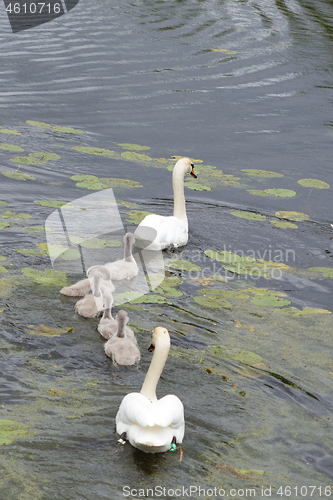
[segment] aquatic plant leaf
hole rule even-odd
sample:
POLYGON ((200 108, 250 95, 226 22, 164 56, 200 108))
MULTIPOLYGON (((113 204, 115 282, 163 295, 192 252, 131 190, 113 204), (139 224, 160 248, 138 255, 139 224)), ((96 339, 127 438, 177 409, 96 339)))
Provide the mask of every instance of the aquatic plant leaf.
POLYGON ((169 277, 165 277, 160 285, 161 288, 168 287, 174 287, 179 285, 183 283, 183 281, 180 277, 176 276, 167 276, 169 277))
POLYGON ((36 256, 34 257, 41 256, 47 256, 48 254, 40 249, 34 249, 30 248, 32 249, 17 249, 16 252, 27 256, 36 256))
POLYGON ((290 222, 285 221, 281 221, 271 220, 271 223, 276 226, 278 227, 285 228, 298 228, 298 226, 297 225, 290 222))
POLYGON ((192 190, 199 191, 211 191, 211 188, 208 186, 201 183, 198 183, 194 181, 184 182, 184 186, 192 190))
POLYGON ((201 267, 189 261, 181 260, 174 260, 170 259, 166 262, 169 267, 170 267, 181 270, 182 271, 188 271, 190 272, 201 271, 201 267))
POLYGON ((289 308, 285 308, 282 310, 285 314, 286 313, 290 314, 295 317, 303 316, 307 316, 315 314, 332 314, 332 312, 328 310, 324 309, 320 309, 307 307, 303 307, 302 310, 298 309, 295 307, 291 307, 289 308))
POLYGON ((139 224, 147 215, 151 215, 153 213, 141 210, 132 210, 128 212, 126 212, 129 217, 129 218, 125 220, 134 224, 139 224))
POLYGON ((311 270, 316 271, 320 273, 321 273, 324 278, 333 278, 333 268, 329 267, 312 267, 308 269, 311 270))
POLYGON ((263 362, 263 358, 259 355, 250 351, 246 350, 238 349, 227 348, 222 346, 214 345, 210 345, 207 352, 211 353, 216 357, 224 359, 225 358, 251 365, 263 362))
POLYGON ((29 155, 30 156, 21 156, 15 157, 10 159, 10 161, 17 163, 29 165, 35 165, 44 164, 47 162, 44 160, 40 160, 37 158, 33 157, 29 155))
POLYGON ((151 148, 147 146, 143 146, 136 144, 124 143, 120 143, 117 145, 123 148, 123 149, 132 150, 137 150, 135 151, 144 150, 148 150, 151 148))
POLYGON ((183 296, 183 293, 175 288, 173 287, 161 286, 154 288, 154 292, 157 293, 170 297, 178 297, 183 296))
POLYGON ((237 51, 235 51, 227 49, 211 48, 213 49, 209 49, 214 52, 218 52, 225 53, 225 54, 232 55, 237 54, 237 51))
POLYGON ((76 146, 78 147, 72 147, 72 149, 81 152, 89 154, 93 154, 95 155, 111 157, 115 155, 115 152, 111 150, 102 148, 88 147, 76 146))
POLYGON ((60 157, 58 154, 46 152, 37 152, 35 153, 30 153, 29 157, 41 158, 46 161, 53 161, 61 159, 61 155, 60 157))
POLYGON ((10 219, 17 220, 24 219, 28 219, 32 218, 32 216, 28 214, 24 213, 17 214, 17 213, 11 211, 8 211, 0 213, 0 217, 4 219, 10 219))
POLYGON ((27 120, 26 123, 33 126, 45 128, 48 128, 54 131, 66 133, 81 134, 85 134, 85 131, 79 130, 81 129, 76 129, 69 127, 56 126, 48 124, 44 122, 35 121, 31 120, 27 120))
POLYGON ((28 426, 19 422, 11 420, 4 419, 0 419, 0 445, 6 445, 11 444, 17 439, 27 434, 28 434, 28 426))
POLYGON ((286 299, 282 299, 281 297, 272 295, 268 296, 267 295, 265 296, 256 296, 254 297, 249 301, 253 304, 257 306, 266 307, 282 307, 290 304, 292 302, 286 299))
POLYGON ((43 207, 59 208, 64 205, 68 203, 67 201, 49 200, 35 200, 34 203, 38 205, 45 206, 43 207))
POLYGON ((0 261, 3 261, 8 259, 4 256, 1 256, 0 254, 0 261))
POLYGON ((272 171, 269 171, 257 169, 242 169, 241 171, 245 173, 246 175, 264 177, 270 177, 268 178, 277 177, 282 177, 285 175, 283 174, 272 171))
POLYGON ((71 242, 79 245, 83 247, 88 248, 102 249, 108 246, 111 247, 115 247, 122 246, 122 242, 119 240, 112 240, 95 238, 91 238, 87 240, 79 236, 71 236, 70 239, 71 242))
POLYGON ((122 200, 116 200, 117 203, 120 204, 124 205, 126 208, 130 208, 134 209, 139 208, 140 205, 136 203, 131 202, 122 200))
POLYGON ((3 274, 8 272, 8 271, 4 266, 0 265, 0 273, 2 273, 3 274))
POLYGON ((217 252, 209 249, 205 251, 205 254, 209 257, 220 262, 233 264, 236 263, 248 263, 255 262, 256 259, 253 257, 241 255, 236 254, 230 251, 224 250, 220 252, 217 252))
POLYGON ((8 203, 4 201, 0 201, 0 206, 8 205, 6 204, 8 203))
POLYGON ((77 187, 91 190, 101 190, 106 188, 106 185, 98 181, 96 182, 91 180, 87 180, 85 181, 76 183, 76 185, 77 187))
POLYGON ((100 178, 99 181, 103 183, 106 187, 111 188, 127 188, 142 187, 142 186, 139 182, 128 179, 112 178, 100 178))
POLYGON ((32 234, 37 232, 45 232, 45 228, 44 226, 40 226, 36 225, 37 226, 28 226, 24 227, 25 231, 32 234))
POLYGON ((260 269, 258 265, 255 262, 254 264, 250 263, 246 264, 242 263, 235 263, 235 265, 233 266, 228 266, 224 265, 223 267, 230 272, 237 274, 244 274, 253 277, 260 277, 271 278, 271 274, 267 272, 263 269, 260 269))
POLYGON ((5 228, 9 227, 13 224, 10 222, 4 221, 0 221, 0 230, 4 229, 5 228))
POLYGON ((230 212, 230 214, 235 216, 238 217, 251 220, 265 220, 266 218, 266 216, 256 213, 244 211, 232 211, 234 212, 230 212))
POLYGON ((172 304, 163 296, 159 295, 154 295, 151 294, 147 295, 143 295, 140 297, 130 301, 134 304, 147 303, 164 304, 164 303, 168 304, 172 304))
POLYGON ((22 152, 25 150, 21 147, 13 144, 4 143, 0 143, 0 149, 12 151, 18 152, 22 152))
POLYGON ((25 174, 21 172, 16 171, 12 172, 6 171, 2 171, 2 174, 9 178, 16 180, 24 180, 22 181, 29 180, 36 180, 35 177, 25 174))
POLYGON ((294 221, 302 221, 310 219, 308 218, 310 217, 306 214, 300 212, 294 211, 279 211, 275 213, 276 217, 288 219, 294 221))
POLYGON ((304 187, 308 187, 320 189, 326 189, 330 188, 330 185, 327 183, 326 182, 311 178, 304 178, 306 179, 302 179, 298 180, 298 183, 304 187))
POLYGON ((205 294, 202 296, 197 296, 193 297, 194 301, 199 304, 205 307, 210 308, 216 309, 217 308, 231 309, 232 308, 232 304, 222 296, 218 297, 220 296, 209 294, 205 294))
POLYGON ((7 129, 3 127, 0 126, 0 133, 9 134, 17 135, 21 135, 21 132, 15 130, 7 129))
POLYGON ((200 289, 199 291, 203 293, 212 297, 214 297, 221 298, 219 297, 228 298, 234 298, 238 299, 249 298, 249 295, 242 290, 232 290, 222 289, 210 288, 206 288, 204 289, 200 289))
POLYGON ((121 153, 121 157, 127 160, 134 161, 143 161, 147 162, 152 161, 152 158, 147 155, 143 153, 139 153, 130 151, 126 151, 126 152, 121 153))
POLYGON ((36 282, 43 285, 52 286, 57 286, 62 287, 67 285, 66 273, 61 271, 57 271, 53 269, 46 269, 42 271, 32 268, 26 267, 21 270, 22 274, 28 278, 32 279, 36 282))
POLYGON ((27 333, 33 335, 50 337, 59 336, 63 334, 68 333, 73 331, 73 327, 57 328, 52 326, 48 326, 43 324, 38 324, 40 325, 28 325, 27 329, 27 333))
POLYGON ((296 192, 292 190, 288 189, 278 188, 271 188, 273 189, 268 189, 264 190, 265 193, 269 195, 272 195, 278 197, 292 197, 296 195, 296 192))

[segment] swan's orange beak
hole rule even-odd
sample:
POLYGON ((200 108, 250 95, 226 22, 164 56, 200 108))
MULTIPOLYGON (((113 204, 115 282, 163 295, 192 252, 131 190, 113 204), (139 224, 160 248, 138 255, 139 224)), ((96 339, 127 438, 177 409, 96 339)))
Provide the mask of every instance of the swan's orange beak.
POLYGON ((191 164, 192 169, 191 170, 190 175, 194 177, 195 178, 197 178, 197 176, 194 171, 194 164, 191 164))

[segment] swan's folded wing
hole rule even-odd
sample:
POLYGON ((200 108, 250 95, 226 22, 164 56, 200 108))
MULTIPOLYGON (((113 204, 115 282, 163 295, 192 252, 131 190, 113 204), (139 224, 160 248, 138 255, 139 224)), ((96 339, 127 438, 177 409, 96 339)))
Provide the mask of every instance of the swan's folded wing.
POLYGON ((171 427, 176 429, 184 425, 184 408, 182 403, 178 397, 174 395, 167 395, 160 399, 154 406, 154 419, 155 425, 162 427, 171 427))
POLYGON ((153 403, 150 402, 146 397, 139 393, 128 393, 123 399, 119 408, 118 412, 116 416, 116 422, 120 421, 126 425, 130 425, 137 424, 143 427, 151 426, 155 426, 154 418, 153 403))

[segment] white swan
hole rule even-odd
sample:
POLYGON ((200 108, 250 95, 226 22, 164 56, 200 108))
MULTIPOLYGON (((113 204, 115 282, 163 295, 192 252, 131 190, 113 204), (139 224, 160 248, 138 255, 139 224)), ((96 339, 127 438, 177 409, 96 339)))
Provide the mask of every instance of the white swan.
POLYGON ((105 293, 114 291, 114 286, 112 283, 108 269, 103 266, 96 266, 88 272, 88 281, 92 280, 92 293, 87 295, 82 299, 76 302, 75 307, 77 313, 86 318, 94 318, 99 312, 103 310, 103 297, 102 292, 105 293))
MULTIPOLYGON (((124 258, 114 262, 109 262, 104 265, 110 271, 111 280, 117 281, 115 280, 129 279, 137 275, 139 271, 137 264, 132 254, 132 248, 136 239, 132 233, 127 233, 124 237, 124 258)), ((69 296, 85 296, 91 291, 91 284, 88 278, 81 280, 74 284, 69 286, 63 287, 60 291, 61 294, 69 296)), ((90 267, 87 272, 87 275, 90 270, 99 267, 95 265, 90 267)))
POLYGON ((136 240, 136 245, 147 250, 162 250, 170 246, 179 247, 187 244, 188 240, 188 222, 186 212, 184 189, 184 179, 185 173, 190 173, 195 179, 197 177, 193 170, 194 166, 191 159, 184 157, 177 161, 174 167, 172 178, 174 201, 174 205, 173 216, 164 216, 153 214, 146 216, 137 227, 134 233, 136 240))
MULTIPOLYGON (((138 266, 132 254, 132 250, 135 240, 135 236, 131 233, 126 233, 123 239, 124 243, 124 258, 113 262, 109 262, 103 265, 103 267, 106 267, 110 273, 111 277, 111 280, 119 280, 128 279, 132 278, 138 274, 139 270, 138 266)), ((94 269, 97 266, 91 266, 88 270, 94 269)))
POLYGON ((126 311, 120 310, 116 316, 117 324, 117 329, 116 334, 107 341, 104 346, 105 354, 113 359, 114 363, 120 365, 131 365, 140 360, 140 353, 135 336, 133 331, 126 326, 129 319, 126 311))
POLYGON ((140 393, 129 393, 123 398, 116 416, 116 430, 120 437, 119 441, 123 444, 128 440, 133 446, 147 453, 154 453, 168 451, 173 444, 182 442, 185 430, 184 411, 183 404, 176 395, 168 395, 158 400, 156 396, 156 387, 168 356, 170 345, 170 337, 168 331, 162 327, 156 327, 153 332, 151 343, 148 349, 154 352, 152 360, 141 389, 140 393))

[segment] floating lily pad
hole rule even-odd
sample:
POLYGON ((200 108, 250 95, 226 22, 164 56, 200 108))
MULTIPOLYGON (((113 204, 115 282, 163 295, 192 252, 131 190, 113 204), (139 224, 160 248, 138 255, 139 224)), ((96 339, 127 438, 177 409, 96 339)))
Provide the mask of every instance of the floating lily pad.
POLYGON ((139 224, 146 216, 151 214, 151 212, 149 212, 141 210, 132 210, 128 212, 126 212, 129 217, 126 221, 135 224, 139 224))
MULTIPOLYGON (((0 149, 12 151, 18 152, 22 152, 25 150, 21 147, 13 144, 4 143, 0 143, 0 149)), ((1 128, 0 130, 1 132, 1 128)))
POLYGON ((66 272, 57 271, 52 269, 46 269, 43 271, 27 267, 21 270, 24 276, 32 279, 36 282, 43 285, 53 286, 57 286, 62 287, 67 285, 66 272))
POLYGON ((83 247, 88 248, 102 249, 108 246, 111 247, 117 247, 122 246, 122 242, 119 240, 109 240, 105 239, 91 238, 87 240, 79 236, 71 236, 70 239, 71 242, 79 245, 83 247))
POLYGON ((273 189, 266 189, 262 191, 260 190, 246 190, 251 194, 256 195, 269 196, 284 197, 284 198, 288 197, 292 197, 296 195, 297 194, 294 190, 279 188, 281 189, 275 188, 271 188, 273 189))
POLYGON ((3 274, 8 272, 8 271, 4 266, 0 265, 0 273, 3 274))
POLYGON ((235 216, 238 217, 251 220, 265 220, 266 218, 266 216, 256 213, 244 211, 232 211, 234 212, 230 212, 230 214, 235 216))
POLYGON ((214 251, 209 249, 205 251, 205 254, 209 257, 220 262, 232 264, 237 263, 248 263, 255 262, 256 259, 253 257, 243 255, 239 255, 234 253, 230 251, 224 250, 220 252, 214 251))
POLYGON ((257 263, 236 263, 234 266, 226 265, 223 266, 225 270, 226 270, 232 273, 239 274, 243 274, 247 275, 251 277, 258 277, 271 278, 271 274, 258 266, 257 263))
POLYGON ((121 157, 127 160, 134 161, 143 161, 147 162, 152 161, 152 158, 148 156, 143 153, 139 153, 130 151, 126 151, 126 152, 121 153, 121 157))
POLYGON ((0 419, 0 445, 8 445, 13 443, 17 439, 24 436, 24 435, 28 434, 28 426, 19 422, 11 420, 4 419, 0 419))
POLYGON ((189 261, 181 260, 171 260, 171 259, 167 261, 167 265, 172 268, 178 269, 182 271, 186 271, 193 272, 201 271, 201 267, 189 261))
POLYGON ((24 180, 22 181, 29 180, 36 180, 35 177, 25 174, 21 172, 16 171, 12 172, 6 171, 2 171, 2 174, 9 178, 16 180, 24 180))
POLYGON ((66 261, 77 260, 81 258, 81 255, 79 251, 74 248, 67 248, 60 245, 55 244, 53 245, 47 245, 46 243, 47 247, 47 251, 51 258, 59 258, 66 261))
POLYGON ((310 219, 308 218, 310 217, 306 214, 300 212, 294 211, 279 211, 275 213, 276 216, 280 218, 283 218, 295 221, 302 221, 310 219))
POLYGON ((101 190, 106 188, 106 185, 101 182, 100 181, 96 176, 91 175, 87 175, 81 174, 83 175, 75 175, 71 176, 71 179, 75 181, 80 181, 76 183, 77 188, 78 187, 93 190, 101 190))
POLYGON ((320 273, 321 273, 324 278, 333 278, 333 268, 329 267, 312 267, 308 269, 311 270, 316 271, 320 273))
POLYGON ((57 328, 51 326, 43 325, 45 324, 42 324, 38 325, 28 325, 27 329, 27 333, 32 335, 43 336, 52 337, 61 335, 73 331, 73 327, 57 328))
POLYGON ((298 228, 298 226, 297 225, 290 222, 285 221, 281 221, 271 220, 271 223, 276 226, 278 227, 285 228, 298 228))
POLYGON ((123 149, 139 151, 140 150, 148 150, 151 148, 147 146, 142 146, 137 144, 121 143, 117 144, 123 148, 123 149))
POLYGON ((103 183, 107 188, 131 188, 142 187, 142 186, 139 182, 128 179, 112 178, 100 178, 99 181, 103 183))
POLYGON ((272 171, 269 171, 257 169, 242 169, 241 171, 245 173, 246 175, 264 177, 270 177, 268 178, 277 177, 281 177, 285 176, 283 174, 272 171))
POLYGON ((5 228, 9 227, 13 224, 10 222, 4 221, 0 221, 0 230, 4 229, 5 228))
POLYGON ((6 219, 20 220, 21 219, 30 219, 31 217, 31 215, 24 213, 17 214, 17 213, 10 211, 5 211, 7 212, 2 212, 0 215, 1 218, 6 219))
POLYGON ((7 128, 0 127, 0 133, 9 134, 17 135, 21 135, 21 132, 9 129, 5 129, 7 128))
POLYGON ((223 359, 225 358, 251 365, 255 365, 255 364, 263 362, 263 358, 257 354, 247 350, 226 348, 222 346, 216 346, 210 345, 208 352, 210 352, 215 356, 223 359))
POLYGON ((110 157, 114 156, 115 152, 107 149, 102 148, 88 147, 76 146, 78 147, 72 147, 73 150, 79 151, 84 153, 97 155, 110 157))
POLYGON ((32 153, 29 155, 30 157, 41 158, 46 161, 53 161, 61 159, 61 155, 60 157, 58 154, 46 152, 35 152, 37 153, 32 153))
POLYGON ((222 295, 220 290, 212 289, 210 290, 208 289, 204 291, 203 296, 195 296, 194 299, 195 302, 205 307, 216 309, 217 308, 232 309, 232 304, 222 295))
POLYGON ((195 181, 188 181, 190 182, 185 182, 184 185, 186 187, 189 189, 197 191, 211 191, 211 189, 209 186, 199 183, 198 183, 195 181))
POLYGON ((30 156, 21 156, 15 157, 10 159, 10 161, 17 163, 29 165, 39 165, 47 162, 44 161, 46 160, 39 160, 38 158, 28 155, 30 156))
POLYGON ((160 286, 155 288, 154 291, 156 293, 170 297, 179 297, 183 295, 183 293, 175 288, 174 287, 162 286, 163 285, 160 286))
POLYGON ((81 134, 85 134, 85 131, 79 130, 81 129, 76 129, 69 127, 56 126, 48 124, 44 122, 35 121, 31 120, 27 120, 26 123, 33 126, 45 128, 48 128, 54 131, 65 133, 81 134))
POLYGON ((8 205, 6 204, 8 203, 4 201, 0 201, 0 206, 8 205))
POLYGON ((219 52, 230 55, 234 55, 237 54, 237 51, 235 51, 227 49, 211 48, 213 49, 209 49, 214 52, 219 52))
POLYGON ((306 179, 302 179, 298 180, 298 183, 304 187, 308 187, 320 189, 326 189, 330 188, 330 185, 327 183, 326 182, 315 179, 309 178, 304 178, 306 179))
POLYGON ((32 234, 37 232, 45 232, 45 228, 44 226, 40 226, 36 225, 37 226, 27 226, 23 228, 27 231, 27 232, 32 234))
POLYGON ((131 208, 134 209, 139 208, 140 205, 136 203, 130 202, 126 200, 127 201, 121 200, 116 200, 118 204, 122 204, 123 205, 127 208, 131 208))
POLYGON ((34 203, 38 205, 40 205, 46 207, 59 208, 64 205, 68 203, 68 201, 47 200, 35 200, 34 203))
POLYGON ((150 294, 148 295, 143 295, 140 297, 130 301, 132 302, 130 303, 137 304, 146 303, 165 304, 171 304, 164 296, 158 295, 154 295, 150 294))
POLYGON ((257 306, 266 307, 282 307, 290 304, 292 302, 290 301, 282 298, 278 296, 271 295, 269 296, 256 296, 251 299, 251 303, 252 303, 257 306))

